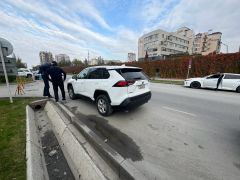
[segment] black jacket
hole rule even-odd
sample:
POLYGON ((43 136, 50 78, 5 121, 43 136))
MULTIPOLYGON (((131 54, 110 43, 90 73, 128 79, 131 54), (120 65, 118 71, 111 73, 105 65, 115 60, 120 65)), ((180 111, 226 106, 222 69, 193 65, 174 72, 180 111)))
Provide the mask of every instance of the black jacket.
POLYGON ((42 65, 39 67, 39 72, 37 72, 43 76, 41 77, 46 77, 46 74, 48 70, 51 66, 49 63, 46 63, 42 65))
POLYGON ((64 77, 64 82, 66 79, 66 74, 60 67, 56 66, 52 66, 48 69, 47 74, 47 76, 48 80, 52 82, 53 83, 61 83, 63 80, 63 75, 64 77), (51 80, 49 77, 50 74, 51 80))

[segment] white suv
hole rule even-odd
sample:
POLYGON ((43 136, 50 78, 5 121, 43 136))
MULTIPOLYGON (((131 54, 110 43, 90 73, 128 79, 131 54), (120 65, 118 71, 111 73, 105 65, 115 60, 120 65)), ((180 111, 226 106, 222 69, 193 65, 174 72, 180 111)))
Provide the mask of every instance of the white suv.
POLYGON ((20 68, 16 71, 18 71, 18 76, 23 76, 29 78, 33 77, 33 73, 29 70, 25 68, 20 68))
POLYGON ((75 99, 79 95, 87 97, 91 99, 96 102, 98 111, 101 115, 105 116, 110 115, 115 108, 127 108, 136 107, 148 102, 151 97, 151 91, 149 87, 149 82, 147 76, 143 73, 141 68, 132 67, 126 66, 93 66, 95 67, 90 67, 83 70, 77 75, 74 75, 68 82, 67 86, 69 95, 71 99, 75 99))

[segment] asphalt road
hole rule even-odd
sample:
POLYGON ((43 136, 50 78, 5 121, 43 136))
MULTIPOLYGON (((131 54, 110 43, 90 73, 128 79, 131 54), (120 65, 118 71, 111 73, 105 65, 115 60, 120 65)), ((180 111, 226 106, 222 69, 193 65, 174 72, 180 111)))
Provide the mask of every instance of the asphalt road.
MULTIPOLYGON (((112 116, 105 118, 106 122, 111 126, 119 130, 133 140, 140 149, 143 159, 131 161, 148 179, 184 179, 228 179, 226 180, 234 179, 239 180, 240 174, 240 94, 233 92, 214 91, 210 90, 185 88, 181 86, 161 84, 152 84, 152 98, 150 102, 132 111, 127 112, 117 111, 112 116)), ((75 113, 79 112, 86 115, 94 115, 100 117, 94 104, 85 100, 79 99, 73 101, 69 100, 65 103, 68 107, 74 109, 75 113)))
MULTIPOLYGON (((103 119, 97 112, 95 104, 91 102, 81 99, 73 100, 68 99, 64 104, 70 108, 76 113, 80 113, 90 117, 94 123, 100 121, 105 123, 104 127, 112 127, 117 133, 123 142, 134 144, 133 148, 130 148, 133 152, 126 156, 146 177, 153 180, 158 179, 180 179, 184 180, 189 179, 214 179, 239 180, 240 174, 240 95, 234 92, 216 91, 200 89, 192 89, 174 85, 158 84, 151 84, 152 94, 152 99, 146 104, 134 110, 128 112, 118 111, 111 116, 103 119), (135 159, 130 157, 137 153, 135 159)), ((41 96, 43 85, 42 81, 37 82, 25 85, 25 96, 41 96)), ((7 90, 5 86, 0 86, 0 97, 7 97, 7 90)), ((13 93, 16 87, 11 85, 13 93)), ((120 152, 125 149, 115 149, 120 152)))

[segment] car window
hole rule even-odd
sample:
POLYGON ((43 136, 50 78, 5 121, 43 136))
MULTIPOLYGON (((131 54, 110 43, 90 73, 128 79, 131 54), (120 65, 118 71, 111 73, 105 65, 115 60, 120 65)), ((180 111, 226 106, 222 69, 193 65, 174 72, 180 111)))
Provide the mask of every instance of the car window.
POLYGON ((207 79, 215 79, 220 77, 220 74, 213 74, 215 75, 208 76, 207 79))
POLYGON ((110 75, 107 69, 106 68, 102 68, 103 75, 103 79, 107 79, 111 76, 110 75))
POLYGON ((81 71, 77 76, 78 79, 86 79, 87 78, 87 74, 89 69, 85 69, 81 71))
POLYGON ((122 69, 117 69, 117 73, 118 72, 125 78, 123 79, 130 80, 146 80, 148 79, 144 74, 142 71, 142 69, 134 68, 124 68, 122 69))
POLYGON ((90 69, 89 70, 88 75, 88 79, 108 79, 110 75, 109 75, 108 71, 104 68, 92 68, 90 69))
POLYGON ((88 79, 102 79, 102 70, 99 68, 92 68, 90 69, 89 70, 88 75, 88 79))
POLYGON ((18 72, 24 72, 22 70, 18 70, 18 72))
POLYGON ((236 75, 229 74, 225 75, 224 79, 240 79, 240 75, 236 75))

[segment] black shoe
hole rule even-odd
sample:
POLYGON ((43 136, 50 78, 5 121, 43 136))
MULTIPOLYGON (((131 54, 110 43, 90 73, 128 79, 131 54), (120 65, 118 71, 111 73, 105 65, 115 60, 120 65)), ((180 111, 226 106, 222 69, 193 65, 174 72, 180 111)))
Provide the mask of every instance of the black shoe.
POLYGON ((64 97, 62 100, 66 100, 64 97))
POLYGON ((60 100, 56 99, 55 101, 58 102, 60 100))
POLYGON ((49 98, 53 98, 50 94, 48 97, 49 98))

